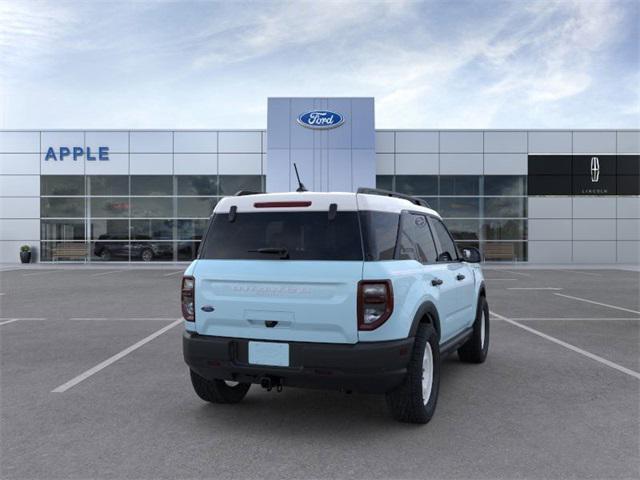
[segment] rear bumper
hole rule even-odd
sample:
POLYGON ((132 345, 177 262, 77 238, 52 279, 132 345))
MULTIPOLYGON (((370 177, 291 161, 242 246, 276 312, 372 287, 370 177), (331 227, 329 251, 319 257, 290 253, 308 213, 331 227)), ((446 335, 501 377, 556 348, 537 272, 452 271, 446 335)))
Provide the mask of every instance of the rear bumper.
POLYGON ((260 383, 264 377, 269 377, 278 385, 299 387, 333 389, 366 393, 383 393, 397 387, 405 377, 414 339, 413 337, 395 341, 359 343, 355 344, 338 344, 295 342, 289 342, 290 367, 282 367, 248 364, 248 339, 206 336, 185 332, 183 336, 183 351, 185 361, 191 369, 204 378, 232 380, 247 383, 260 383))

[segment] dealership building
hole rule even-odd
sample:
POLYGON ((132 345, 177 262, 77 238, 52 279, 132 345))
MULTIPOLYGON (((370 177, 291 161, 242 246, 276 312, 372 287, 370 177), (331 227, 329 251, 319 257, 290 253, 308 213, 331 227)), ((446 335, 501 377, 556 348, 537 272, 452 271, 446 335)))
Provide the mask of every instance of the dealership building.
POLYGON ((441 214, 459 244, 479 247, 486 261, 545 263, 640 263, 640 130, 375 130, 374 98, 269 98, 265 130, 0 130, 0 262, 19 262, 20 245, 30 245, 38 262, 181 262, 193 259, 215 203, 222 197, 244 190, 274 192, 296 190, 295 163, 309 191, 355 191, 359 187, 376 187, 422 197, 441 214))

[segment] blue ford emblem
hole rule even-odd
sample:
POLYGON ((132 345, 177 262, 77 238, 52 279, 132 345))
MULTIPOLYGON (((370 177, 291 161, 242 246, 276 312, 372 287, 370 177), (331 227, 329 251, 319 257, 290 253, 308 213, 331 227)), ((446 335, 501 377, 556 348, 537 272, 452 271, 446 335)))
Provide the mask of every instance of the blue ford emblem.
POLYGON ((307 128, 318 129, 329 129, 338 127, 344 123, 344 119, 342 115, 338 113, 324 110, 314 110, 302 114, 298 116, 297 121, 299 124, 307 128))

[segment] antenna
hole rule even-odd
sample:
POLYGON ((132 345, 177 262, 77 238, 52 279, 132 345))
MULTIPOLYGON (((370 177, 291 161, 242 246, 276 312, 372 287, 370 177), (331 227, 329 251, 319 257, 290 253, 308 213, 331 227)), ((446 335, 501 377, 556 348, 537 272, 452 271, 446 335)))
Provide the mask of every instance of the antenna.
POLYGON ((301 182, 296 163, 294 161, 294 167, 297 179, 299 185, 297 189, 296 188, 296 192, 304 192, 308 191, 302 182, 301 182))

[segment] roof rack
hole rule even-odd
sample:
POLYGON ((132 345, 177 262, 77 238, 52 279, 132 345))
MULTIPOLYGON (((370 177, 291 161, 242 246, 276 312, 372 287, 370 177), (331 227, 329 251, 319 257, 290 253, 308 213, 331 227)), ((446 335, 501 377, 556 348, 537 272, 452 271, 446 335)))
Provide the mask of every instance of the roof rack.
POLYGON ((427 201, 423 200, 423 199, 391 191, 381 189, 361 187, 357 191, 358 194, 365 194, 385 196, 407 200, 416 205, 428 208, 431 208, 427 201))
POLYGON ((240 196, 255 195, 264 193, 265 192, 260 192, 245 190, 240 190, 233 195, 235 196, 240 196))

